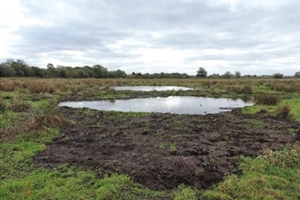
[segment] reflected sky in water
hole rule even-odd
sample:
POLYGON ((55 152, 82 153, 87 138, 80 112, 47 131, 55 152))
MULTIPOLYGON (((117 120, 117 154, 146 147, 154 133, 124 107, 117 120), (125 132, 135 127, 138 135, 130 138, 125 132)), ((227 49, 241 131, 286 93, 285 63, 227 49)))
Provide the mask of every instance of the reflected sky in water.
POLYGON ((239 108, 253 105, 253 102, 245 102, 240 99, 235 100, 231 99, 219 98, 195 97, 190 97, 172 96, 163 98, 160 97, 156 98, 142 98, 125 100, 105 101, 93 101, 71 102, 63 102, 58 105, 61 106, 66 106, 74 108, 88 108, 98 110, 103 110, 108 111, 110 110, 128 112, 130 111, 135 112, 157 112, 164 113, 187 114, 200 114, 202 115, 210 113, 218 113, 226 111, 230 111, 230 109, 224 109, 227 108, 239 108))
POLYGON ((161 91, 176 90, 174 91, 181 90, 193 90, 193 88, 184 87, 176 86, 117 86, 113 88, 116 90, 124 90, 141 91, 161 91))

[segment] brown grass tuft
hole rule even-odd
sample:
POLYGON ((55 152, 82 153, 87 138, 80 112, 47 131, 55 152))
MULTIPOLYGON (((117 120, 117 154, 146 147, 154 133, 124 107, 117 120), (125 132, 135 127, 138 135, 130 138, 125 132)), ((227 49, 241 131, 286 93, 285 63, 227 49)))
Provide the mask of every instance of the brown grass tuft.
POLYGON ((0 90, 5 91, 14 91, 16 89, 17 85, 15 81, 11 80, 4 80, 6 79, 0 81, 0 90))
POLYGON ((287 105, 281 105, 277 107, 275 113, 276 111, 276 115, 277 117, 285 119, 290 117, 291 107, 287 105))
POLYGON ((28 112, 32 110, 32 106, 28 103, 26 103, 18 101, 15 101, 11 103, 10 108, 12 111, 17 112, 28 112))
POLYGON ((280 100, 279 96, 274 94, 259 93, 254 96, 254 101, 256 104, 269 105, 276 105, 280 100))
POLYGON ((62 115, 58 114, 42 114, 34 117, 33 119, 29 124, 28 129, 31 130, 35 130, 45 128, 45 127, 50 128, 56 128, 60 127, 64 125, 66 121, 62 115))

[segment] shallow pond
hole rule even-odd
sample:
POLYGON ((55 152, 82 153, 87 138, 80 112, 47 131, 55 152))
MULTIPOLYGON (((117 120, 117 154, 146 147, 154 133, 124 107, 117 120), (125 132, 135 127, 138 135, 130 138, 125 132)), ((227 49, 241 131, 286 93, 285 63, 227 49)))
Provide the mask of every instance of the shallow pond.
POLYGON ((113 88, 116 90, 124 90, 141 91, 161 91, 176 90, 174 91, 183 90, 193 90, 193 88, 184 87, 176 86, 117 86, 113 88))
POLYGON ((197 97, 169 96, 171 97, 160 98, 162 97, 154 98, 141 98, 125 100, 117 100, 111 101, 107 100, 103 101, 91 101, 69 102, 63 102, 58 105, 61 106, 65 106, 75 108, 87 108, 106 111, 110 110, 128 112, 157 112, 164 113, 187 114, 199 114, 204 115, 210 113, 218 113, 226 111, 231 111, 231 109, 254 105, 252 102, 246 102, 240 99, 232 100, 234 99, 217 98, 197 97))

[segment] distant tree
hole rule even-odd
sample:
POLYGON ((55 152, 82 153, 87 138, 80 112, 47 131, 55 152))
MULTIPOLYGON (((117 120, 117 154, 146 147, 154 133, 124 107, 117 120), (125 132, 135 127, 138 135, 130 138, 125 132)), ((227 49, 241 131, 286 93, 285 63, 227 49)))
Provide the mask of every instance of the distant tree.
MULTIPOLYGON (((67 69, 64 67, 58 67, 56 71, 57 71, 56 74, 58 77, 63 78, 68 78, 67 75, 67 69)), ((70 76, 69 78, 71 78, 70 76)))
POLYGON ((54 65, 52 63, 48 63, 46 67, 49 69, 50 68, 54 68, 54 65))
POLYGON ((47 65, 47 69, 45 73, 44 72, 45 77, 57 77, 57 71, 52 63, 48 63, 47 65))
POLYGON ((274 75, 273 73, 273 78, 278 79, 283 78, 283 74, 279 73, 275 73, 274 75))
POLYGON ((202 67, 200 67, 197 72, 197 75, 195 75, 199 78, 206 78, 207 76, 207 71, 202 67))
POLYGON ((228 71, 220 77, 224 78, 229 79, 233 76, 230 71, 228 71))
POLYGON ((27 66, 22 66, 21 68, 24 73, 25 77, 30 77, 35 75, 35 73, 31 67, 27 66))
MULTIPOLYGON (((18 59, 16 61, 12 59, 8 59, 6 63, 15 70, 16 74, 16 76, 22 77, 25 76, 25 72, 22 70, 26 68, 26 70, 28 69, 28 65, 22 60, 18 59)), ((30 70, 31 69, 27 70, 30 71, 30 70)))
POLYGON ((241 78, 241 73, 238 71, 235 72, 235 77, 237 78, 241 78))
POLYGON ((108 70, 101 65, 97 64, 98 65, 94 65, 93 68, 94 77, 97 78, 107 78, 109 75, 108 70))
POLYGON ((294 76, 297 78, 300 78, 300 71, 298 72, 296 72, 294 76))
POLYGON ((3 63, 1 64, 0 65, 0 77, 11 77, 15 75, 16 74, 15 70, 11 67, 3 63))
POLYGON ((44 75, 44 73, 46 69, 42 69, 38 67, 34 67, 33 65, 32 69, 34 72, 34 76, 41 77, 45 76, 44 75))
POLYGON ((210 75, 209 74, 208 78, 219 78, 221 76, 218 74, 214 73, 210 75))
POLYGON ((110 71, 109 73, 109 77, 112 78, 126 78, 127 76, 126 72, 123 71, 119 69, 115 71, 110 71))

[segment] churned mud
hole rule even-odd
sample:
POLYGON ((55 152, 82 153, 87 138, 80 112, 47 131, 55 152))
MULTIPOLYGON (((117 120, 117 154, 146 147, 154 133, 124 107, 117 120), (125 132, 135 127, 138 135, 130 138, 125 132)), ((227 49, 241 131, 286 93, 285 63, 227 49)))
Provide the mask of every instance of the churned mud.
POLYGON ((199 189, 204 189, 222 180, 227 175, 233 173, 239 174, 236 158, 240 155, 253 156, 258 156, 261 151, 268 148, 276 150, 282 148, 285 144, 294 142, 299 139, 299 130, 300 124, 291 120, 271 117, 263 113, 259 113, 255 115, 242 115, 239 109, 226 113, 206 115, 183 115, 154 113, 150 114, 144 114, 113 112, 94 111, 87 109, 75 109, 62 107, 61 111, 65 117, 76 122, 74 126, 63 129, 64 136, 56 139, 48 145, 46 150, 35 157, 35 163, 42 167, 53 168, 65 163, 93 170, 100 176, 113 173, 123 173, 129 175, 133 180, 153 189, 171 189, 181 184, 191 185, 199 189))

